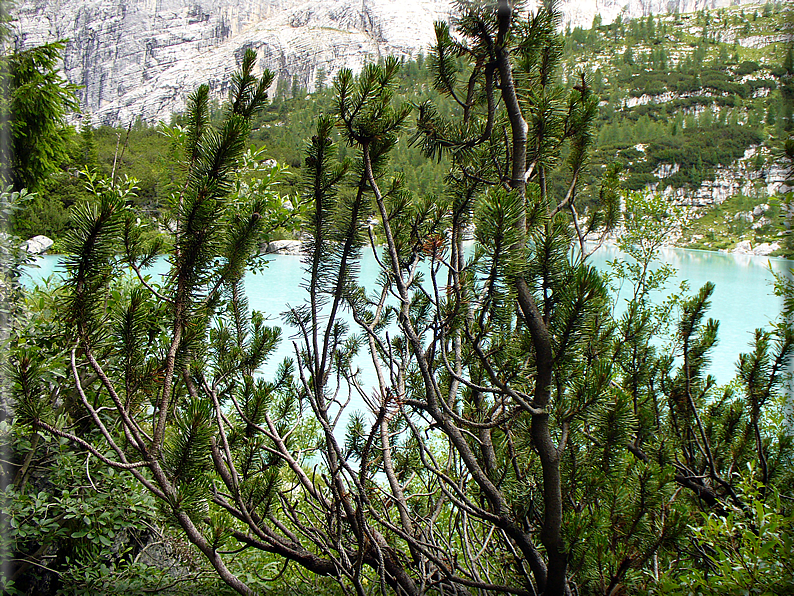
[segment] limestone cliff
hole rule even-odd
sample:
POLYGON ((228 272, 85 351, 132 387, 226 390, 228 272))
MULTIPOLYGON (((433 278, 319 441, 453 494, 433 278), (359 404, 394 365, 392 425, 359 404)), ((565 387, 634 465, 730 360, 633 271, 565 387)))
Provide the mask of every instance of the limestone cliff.
MULTIPOLYGON (((296 79, 301 86, 311 89, 320 68, 331 78, 344 66, 358 71, 365 63, 390 54, 414 58, 433 38, 433 21, 450 19, 452 7, 450 0, 318 0, 296 4, 285 0, 19 0, 14 8, 17 47, 23 48, 49 41, 69 38, 64 57, 63 71, 70 81, 82 86, 79 95, 84 111, 93 113, 95 122, 122 125, 138 117, 150 122, 168 118, 174 112, 183 109, 187 92, 208 80, 216 97, 222 97, 230 76, 245 48, 255 48, 261 58, 260 68, 271 68, 284 83, 296 79)), ((604 22, 611 22, 619 14, 632 17, 678 11, 683 12, 732 4, 733 0, 623 0, 562 1, 565 21, 588 27, 596 14, 601 14, 604 22)))
POLYGON ((48 41, 69 38, 64 57, 63 71, 70 81, 83 86, 79 93, 83 109, 93 114, 97 123, 122 124, 139 117, 149 122, 168 118, 171 113, 183 109, 186 93, 207 80, 216 96, 223 96, 230 76, 246 48, 254 48, 261 58, 258 68, 270 68, 283 81, 297 80, 302 87, 312 87, 320 67, 331 77, 343 66, 358 70, 367 62, 391 54, 408 57, 416 56, 432 37, 434 20, 449 19, 449 4, 444 0, 325 0, 296 4, 277 0, 22 0, 15 6, 17 45, 22 48, 48 41))

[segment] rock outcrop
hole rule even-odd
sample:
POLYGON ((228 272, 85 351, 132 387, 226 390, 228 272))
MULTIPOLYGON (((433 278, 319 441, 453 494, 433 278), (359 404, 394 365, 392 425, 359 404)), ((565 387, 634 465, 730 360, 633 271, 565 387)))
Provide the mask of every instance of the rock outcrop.
POLYGON ((304 255, 303 248, 304 243, 300 240, 276 240, 267 244, 261 252, 268 254, 293 255, 304 255))
POLYGON ((735 254, 742 254, 758 256, 767 256, 781 248, 780 244, 778 242, 768 243, 765 242, 758 245, 754 248, 749 240, 744 240, 739 242, 731 252, 735 254))
POLYGON ((36 254, 36 255, 45 253, 54 243, 54 241, 48 237, 43 235, 38 235, 29 239, 22 243, 22 248, 27 252, 31 254, 36 254))
MULTIPOLYGON (((680 205, 697 206, 720 204, 734 195, 741 194, 748 196, 771 196, 788 192, 789 188, 786 184, 788 171, 782 164, 774 162, 766 150, 756 146, 751 146, 745 152, 745 156, 729 164, 715 168, 714 179, 704 180, 698 188, 664 186, 661 182, 648 185, 648 191, 661 191, 663 195, 680 205), (755 160, 759 154, 764 165, 759 167, 755 160)), ((652 172, 661 181, 679 171, 681 165, 662 163, 652 172)), ((760 210, 758 213, 735 214, 737 218, 742 217, 749 223, 753 223, 753 218, 763 214, 760 210)))
POLYGON ((282 82, 311 89, 321 68, 331 79, 343 66, 358 71, 365 63, 387 55, 415 57, 433 36, 433 21, 450 19, 447 0, 322 0, 298 4, 277 0, 23 0, 15 4, 17 46, 23 48, 49 41, 68 39, 62 68, 68 81, 82 86, 79 95, 84 110, 93 114, 95 123, 124 124, 139 117, 151 123, 184 109, 186 94, 207 80, 215 97, 225 97, 229 80, 247 47, 256 49, 260 58, 259 69, 270 68, 282 82))
MULTIPOLYGON (((137 118, 150 122, 169 119, 170 115, 183 109, 188 92, 208 80, 215 97, 224 98, 230 76, 246 48, 258 50, 261 68, 270 68, 284 85, 294 81, 311 91, 321 70, 331 79, 343 66, 358 71, 365 63, 387 55, 415 58, 433 39, 433 21, 451 19, 451 0, 317 0, 296 4, 285 0, 20 0, 14 5, 16 47, 22 48, 68 38, 62 67, 68 81, 80 85, 79 97, 84 111, 93 114, 95 123, 123 125, 137 118)), ((630 17, 724 7, 733 4, 734 0, 596 0, 586 3, 564 0, 561 4, 565 22, 588 27, 598 13, 606 24, 621 14, 630 17)), ((533 0, 528 7, 534 9, 539 1, 533 0)))

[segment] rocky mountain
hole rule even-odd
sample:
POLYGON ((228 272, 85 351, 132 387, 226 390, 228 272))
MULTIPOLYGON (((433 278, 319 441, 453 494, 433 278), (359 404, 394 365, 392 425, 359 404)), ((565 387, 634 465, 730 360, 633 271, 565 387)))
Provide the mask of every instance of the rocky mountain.
POLYGON ((246 48, 255 48, 261 58, 259 67, 272 69, 283 83, 292 84, 293 78, 303 87, 312 87, 320 68, 332 76, 343 66, 358 70, 367 62, 389 54, 408 57, 415 56, 432 36, 433 21, 449 18, 449 4, 444 0, 329 0, 297 4, 276 0, 27 0, 16 4, 18 48, 68 37, 63 69, 68 80, 81 86, 80 99, 85 111, 91 112, 97 121, 108 124, 123 124, 138 117, 150 122, 168 118, 170 114, 183 108, 186 93, 207 80, 216 96, 223 96, 231 74, 246 48))
MULTIPOLYGON (((82 86, 79 95, 84 111, 93 114, 95 122, 122 125, 139 117, 148 123, 167 118, 184 107, 186 94, 200 83, 208 81, 216 97, 222 97, 237 62, 246 48, 256 48, 261 59, 259 67, 274 70, 281 85, 296 83, 311 90, 320 71, 331 77, 343 66, 358 71, 365 63, 389 54, 414 58, 433 38, 433 21, 451 19, 452 3, 447 0, 318 0, 296 4, 282 0, 19 0, 14 7, 16 46, 21 49, 53 40, 68 39, 62 67, 68 81, 82 86)), ((621 14, 629 18, 666 12, 686 12, 735 4, 735 0, 629 0, 592 0, 588 2, 562 1, 566 23, 588 26, 597 13, 608 23, 621 14)))

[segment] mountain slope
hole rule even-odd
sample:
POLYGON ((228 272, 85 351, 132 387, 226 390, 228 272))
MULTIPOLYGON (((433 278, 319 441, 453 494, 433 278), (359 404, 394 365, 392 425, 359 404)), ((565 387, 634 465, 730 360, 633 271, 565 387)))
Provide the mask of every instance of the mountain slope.
POLYGON ((433 21, 448 18, 446 1, 418 0, 397 3, 384 0, 307 2, 288 9, 284 0, 244 1, 201 0, 103 0, 88 2, 33 0, 16 5, 18 47, 64 38, 70 39, 64 57, 64 72, 70 81, 83 86, 80 103, 101 123, 116 124, 140 117, 148 122, 166 118, 184 107, 184 96, 199 83, 209 81, 216 96, 221 96, 245 48, 254 47, 261 57, 260 65, 276 72, 281 81, 307 86, 313 83, 319 67, 332 74, 344 65, 358 70, 366 62, 388 54, 409 57, 417 53, 432 34, 433 21))
MULTIPOLYGON (((358 71, 364 63, 389 54, 414 58, 433 38, 433 21, 450 19, 452 4, 447 0, 323 0, 294 4, 285 0, 20 0, 14 7, 17 46, 22 48, 59 39, 69 39, 64 57, 64 73, 70 82, 81 85, 80 98, 84 111, 93 113, 95 123, 124 124, 139 117, 151 123, 183 109, 186 95, 199 84, 208 81, 216 97, 222 97, 237 60, 248 46, 257 50, 261 58, 260 67, 274 70, 281 85, 297 84, 312 89, 319 70, 332 77, 343 66, 358 71)), ((589 2, 564 1, 560 4, 567 23, 589 26, 598 13, 606 24, 620 15, 632 17, 669 12, 680 12, 731 5, 734 0, 597 0, 589 2)), ((530 10, 538 3, 529 2, 530 10)))

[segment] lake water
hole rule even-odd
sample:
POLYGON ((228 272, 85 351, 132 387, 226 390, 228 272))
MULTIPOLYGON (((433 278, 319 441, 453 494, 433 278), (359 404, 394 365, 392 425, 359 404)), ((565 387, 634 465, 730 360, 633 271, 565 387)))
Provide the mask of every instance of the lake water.
MULTIPOLYGON (((719 342, 713 351, 710 371, 721 384, 733 379, 739 354, 747 350, 755 328, 766 327, 778 316, 781 309, 781 300, 773 294, 773 273, 791 275, 792 262, 783 259, 668 248, 661 251, 661 259, 676 268, 677 272, 669 287, 674 290, 685 279, 688 283, 692 294, 709 280, 716 284, 709 316, 720 321, 719 342)), ((284 330, 283 339, 269 365, 273 368, 285 357, 293 355, 289 329, 285 329, 279 315, 289 306, 302 304, 306 291, 300 286, 304 276, 302 258, 295 256, 270 256, 268 260, 269 266, 263 273, 246 275, 245 283, 250 306, 268 315, 271 325, 280 325, 284 330)), ((58 256, 39 257, 38 268, 30 271, 29 285, 58 272, 58 256)), ((371 253, 366 253, 361 264, 361 277, 366 287, 372 287, 378 273, 378 267, 371 253)), ((596 267, 605 270, 608 261, 623 257, 618 248, 607 246, 598 250, 591 258, 596 267)), ((159 273, 166 268, 163 261, 159 273)))

